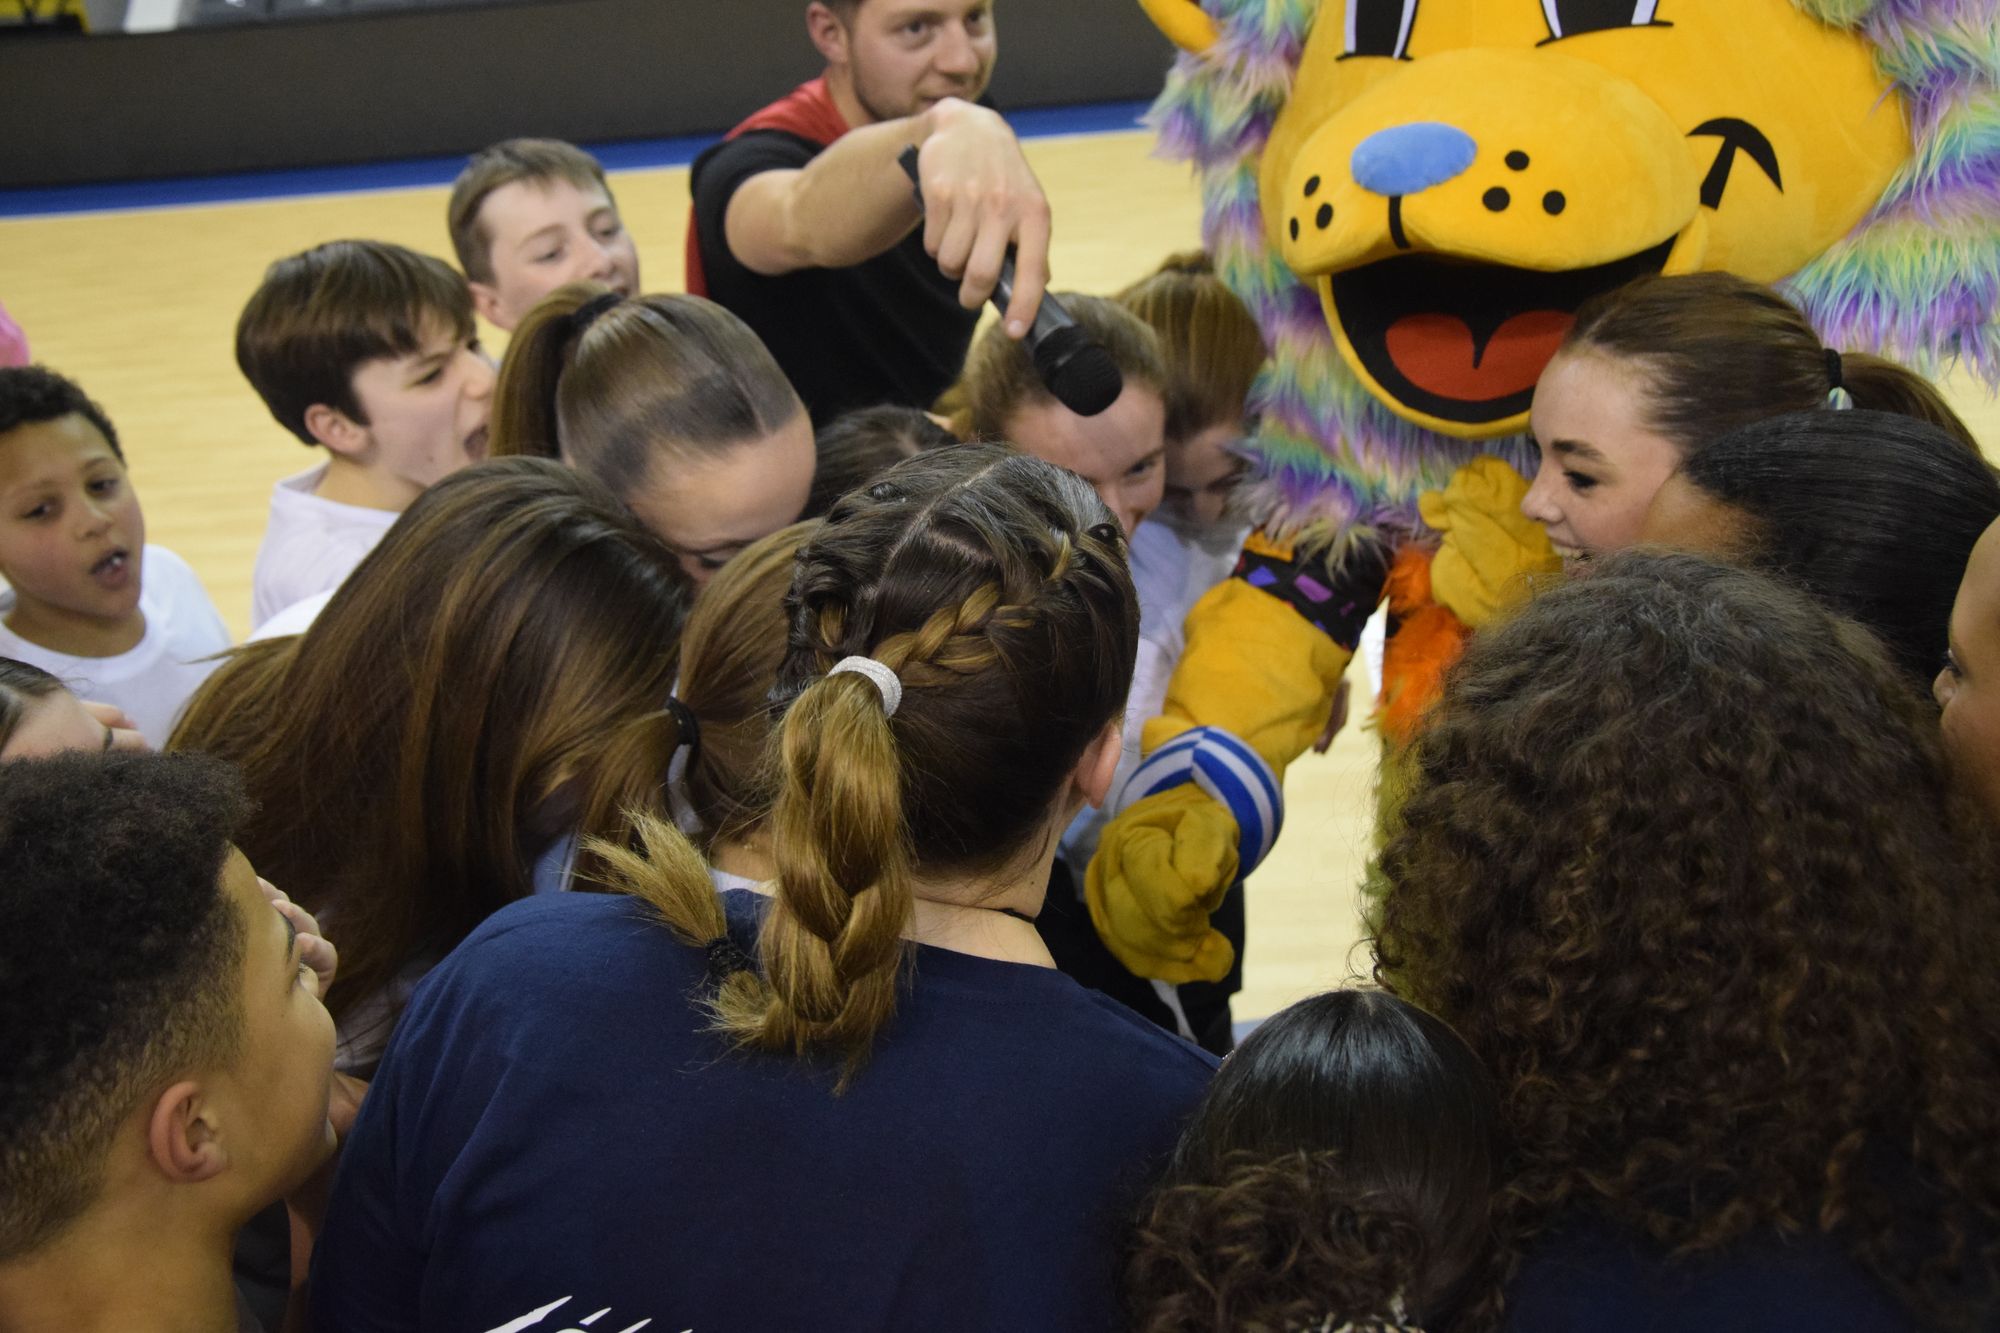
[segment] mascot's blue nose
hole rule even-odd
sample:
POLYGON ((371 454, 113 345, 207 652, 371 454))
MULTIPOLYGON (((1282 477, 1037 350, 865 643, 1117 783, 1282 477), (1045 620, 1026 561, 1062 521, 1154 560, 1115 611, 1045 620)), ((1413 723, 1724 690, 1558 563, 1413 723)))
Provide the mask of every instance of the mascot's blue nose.
POLYGON ((1352 177, 1364 188, 1384 197, 1411 195, 1453 179, 1470 168, 1478 151, 1473 137, 1451 125, 1434 122, 1417 122, 1390 127, 1370 135, 1354 149, 1351 160, 1352 177))

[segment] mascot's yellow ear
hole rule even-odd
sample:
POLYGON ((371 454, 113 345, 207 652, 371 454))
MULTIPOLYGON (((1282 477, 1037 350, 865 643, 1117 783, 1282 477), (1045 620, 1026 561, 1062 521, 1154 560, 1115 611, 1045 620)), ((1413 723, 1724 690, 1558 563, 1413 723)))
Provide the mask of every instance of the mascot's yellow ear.
POLYGON ((1213 19, 1202 10, 1197 0, 1139 0, 1139 4, 1155 24, 1177 47, 1197 55, 1205 53, 1219 39, 1219 30, 1213 19))

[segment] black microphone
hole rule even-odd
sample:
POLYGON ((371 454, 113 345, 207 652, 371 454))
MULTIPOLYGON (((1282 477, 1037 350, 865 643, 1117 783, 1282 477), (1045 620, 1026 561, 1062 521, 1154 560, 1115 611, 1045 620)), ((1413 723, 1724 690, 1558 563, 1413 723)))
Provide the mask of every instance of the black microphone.
MULTIPOLYGON (((1040 381, 1063 406, 1080 416, 1094 416, 1108 409, 1123 392, 1123 376, 1109 354, 1049 293, 1044 295, 1033 323, 1023 338, 1040 381)), ((1010 246, 990 300, 1003 314, 1011 300, 1015 274, 1014 253, 1010 246)), ((900 154, 898 161, 916 189, 918 208, 923 208, 918 169, 918 148, 912 144, 900 154)))

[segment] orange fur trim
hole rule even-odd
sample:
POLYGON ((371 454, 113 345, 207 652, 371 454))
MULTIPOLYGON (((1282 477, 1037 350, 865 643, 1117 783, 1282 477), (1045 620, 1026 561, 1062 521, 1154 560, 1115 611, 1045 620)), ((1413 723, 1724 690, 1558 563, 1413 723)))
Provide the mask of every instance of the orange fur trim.
POLYGON ((1377 716, 1380 729, 1392 746, 1408 745, 1425 714, 1441 694, 1444 675, 1462 654, 1473 632, 1454 613, 1431 600, 1430 553, 1412 545, 1399 550, 1391 566, 1388 583, 1389 608, 1395 627, 1384 648, 1384 689, 1377 716))

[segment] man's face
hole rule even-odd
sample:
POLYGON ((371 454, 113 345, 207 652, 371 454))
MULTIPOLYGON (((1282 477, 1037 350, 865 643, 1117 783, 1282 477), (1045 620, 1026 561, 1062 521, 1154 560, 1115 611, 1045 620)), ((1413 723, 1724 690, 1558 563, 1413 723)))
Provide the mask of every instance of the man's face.
POLYGON ((862 0, 840 26, 845 34, 845 61, 856 99, 875 122, 916 115, 946 96, 975 101, 986 91, 998 52, 991 0, 862 0))
POLYGON ((358 461, 401 483, 414 495, 486 455, 488 424, 496 373, 474 337, 462 339, 442 323, 429 329, 418 350, 408 356, 367 361, 357 368, 352 379, 355 396, 366 420, 358 461))
POLYGON ((1120 523, 1128 539, 1162 500, 1165 477, 1165 405, 1157 389, 1128 378, 1118 399, 1104 412, 1084 418, 1053 399, 1020 406, 1005 423, 1006 438, 1023 452, 1072 471, 1089 482, 1120 523))
POLYGON ((333 1020, 319 998, 316 977, 302 963, 294 929, 266 897, 248 860, 232 849, 223 871, 223 888, 246 927, 245 957, 240 994, 244 1034, 234 1062, 212 1085, 226 1126, 248 1131, 230 1135, 229 1146, 232 1169, 241 1169, 244 1191, 266 1200, 287 1194, 323 1163, 336 1144, 329 1113, 335 1036, 333 1020))
POLYGON ((493 281, 470 283, 478 311, 497 327, 512 332, 537 302, 559 287, 577 280, 599 281, 627 298, 639 292, 639 263, 635 245, 606 189, 594 183, 584 187, 563 179, 513 181, 490 192, 476 216, 481 230, 489 238, 488 255, 493 281))

